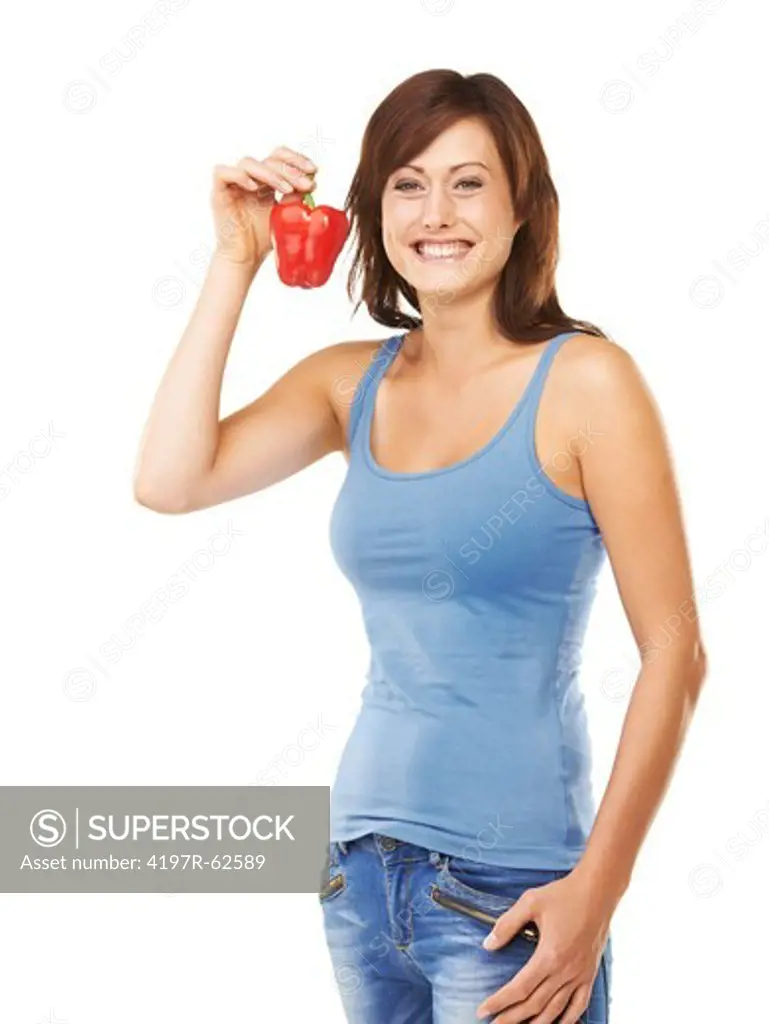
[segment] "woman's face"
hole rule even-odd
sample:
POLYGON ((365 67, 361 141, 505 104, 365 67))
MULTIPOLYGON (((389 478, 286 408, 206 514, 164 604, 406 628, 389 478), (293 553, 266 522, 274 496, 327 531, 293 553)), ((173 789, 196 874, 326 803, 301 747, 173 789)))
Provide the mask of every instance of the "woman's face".
POLYGON ((387 180, 382 198, 383 245, 392 265, 422 297, 431 295, 444 303, 495 282, 508 258, 516 228, 508 181, 492 135, 484 123, 476 119, 466 119, 456 123, 442 134, 410 164, 397 169, 387 180), (440 246, 442 240, 459 244, 440 246))

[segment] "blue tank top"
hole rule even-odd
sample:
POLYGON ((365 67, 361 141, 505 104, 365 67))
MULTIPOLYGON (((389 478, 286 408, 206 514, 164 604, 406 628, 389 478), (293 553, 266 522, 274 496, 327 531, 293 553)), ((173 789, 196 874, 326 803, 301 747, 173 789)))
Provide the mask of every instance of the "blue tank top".
POLYGON ((333 558, 357 593, 372 654, 358 714, 342 755, 331 792, 331 839, 344 842, 374 831, 447 854, 512 867, 571 869, 582 855, 596 814, 591 779, 592 754, 579 675, 582 642, 606 548, 587 501, 564 492, 544 473, 534 447, 535 418, 546 374, 560 346, 576 332, 561 333, 548 341, 521 398, 498 433, 470 458, 430 472, 392 472, 376 464, 369 441, 378 384, 407 335, 405 331, 380 343, 354 394, 348 429, 349 466, 329 520, 333 558))

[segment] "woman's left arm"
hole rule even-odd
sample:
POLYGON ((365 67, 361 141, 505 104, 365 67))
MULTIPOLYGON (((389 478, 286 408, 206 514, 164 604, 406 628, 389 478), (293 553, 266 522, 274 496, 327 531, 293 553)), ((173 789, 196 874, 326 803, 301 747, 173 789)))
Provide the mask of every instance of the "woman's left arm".
POLYGON ((700 631, 682 513, 671 456, 659 410, 637 366, 628 353, 616 344, 595 340, 574 358, 578 399, 590 422, 589 443, 580 458, 583 485, 604 541, 620 595, 641 659, 641 668, 628 707, 612 771, 585 852, 575 871, 594 885, 615 906, 629 884, 636 857, 667 789, 706 675, 706 658, 700 631))
POLYGON ((493 949, 508 942, 528 919, 537 921, 542 936, 534 956, 515 978, 483 1003, 478 1014, 506 1011, 500 1019, 512 1022, 530 1019, 575 1021, 585 1008, 612 914, 629 884, 637 855, 667 788, 706 674, 706 659, 701 638, 681 508, 670 454, 659 410, 633 358, 615 343, 582 335, 580 342, 564 347, 563 371, 569 382, 565 413, 583 440, 579 463, 584 490, 601 533, 642 663, 625 718, 612 771, 582 858, 566 878, 526 893, 497 923, 484 944, 493 949), (557 1016, 568 1002, 566 1017, 557 1016))

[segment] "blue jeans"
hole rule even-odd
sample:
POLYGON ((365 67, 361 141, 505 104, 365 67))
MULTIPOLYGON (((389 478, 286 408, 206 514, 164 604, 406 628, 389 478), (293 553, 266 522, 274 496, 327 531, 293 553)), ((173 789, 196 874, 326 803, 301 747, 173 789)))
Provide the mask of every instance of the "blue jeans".
MULTIPOLYGON (((480 1024, 475 1012, 480 1003, 508 981, 530 960, 538 935, 527 926, 506 945, 492 952, 480 945, 494 920, 528 889, 566 876, 569 870, 512 869, 452 856, 372 832, 350 842, 331 842, 319 893, 325 936, 347 1021, 356 1024, 480 1024)), ((579 1019, 586 1024, 607 1024, 612 953, 608 938, 594 983, 589 1007, 579 1019)))

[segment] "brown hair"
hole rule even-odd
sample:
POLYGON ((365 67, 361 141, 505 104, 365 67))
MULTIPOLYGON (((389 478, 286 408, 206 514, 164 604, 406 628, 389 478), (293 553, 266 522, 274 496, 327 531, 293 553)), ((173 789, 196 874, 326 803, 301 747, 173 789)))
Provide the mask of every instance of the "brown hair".
POLYGON ((505 83, 492 74, 481 73, 465 76, 454 70, 436 69, 415 74, 393 89, 372 114, 364 132, 360 159, 345 202, 356 244, 346 290, 352 301, 357 280, 362 279, 361 295, 354 313, 363 301, 374 320, 390 327, 421 328, 423 320, 399 309, 400 296, 421 313, 416 290, 391 266, 382 241, 381 198, 387 179, 397 168, 409 163, 457 120, 471 117, 482 118, 493 136, 508 177, 516 220, 520 224, 495 291, 492 310, 499 329, 510 340, 541 341, 565 329, 606 337, 603 331, 588 321, 575 320, 565 315, 558 301, 554 279, 558 255, 558 195, 550 175, 548 163, 536 126, 526 108, 505 83))

